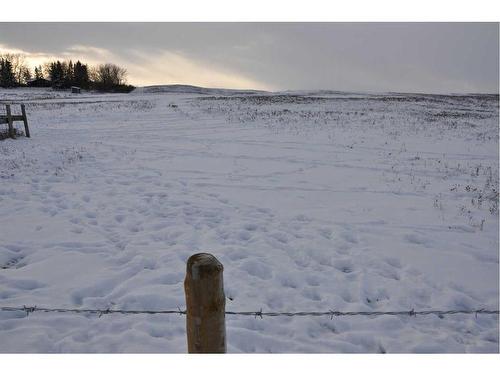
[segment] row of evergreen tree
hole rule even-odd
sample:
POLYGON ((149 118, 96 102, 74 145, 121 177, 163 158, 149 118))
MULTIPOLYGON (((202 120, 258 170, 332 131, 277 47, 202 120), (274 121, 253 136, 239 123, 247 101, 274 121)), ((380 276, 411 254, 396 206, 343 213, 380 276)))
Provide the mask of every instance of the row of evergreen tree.
MULTIPOLYGON (((84 64, 79 61, 73 64, 71 60, 68 62, 58 60, 48 64, 46 70, 48 80, 50 80, 53 85, 60 88, 68 88, 72 86, 77 86, 86 89, 90 89, 92 82, 89 75, 89 68, 87 64, 84 64)), ((44 78, 42 66, 35 68, 35 79, 40 78, 44 78)))
POLYGON ((57 60, 35 67, 33 74, 29 68, 24 63, 24 59, 17 55, 5 55, 0 57, 0 87, 6 88, 24 86, 50 86, 60 89, 64 89, 76 86, 85 89, 92 89, 104 91, 113 91, 126 92, 131 91, 134 87, 127 84, 126 78, 127 74, 125 69, 114 64, 103 64, 93 67, 80 61, 73 62, 72 60, 66 61, 57 60))

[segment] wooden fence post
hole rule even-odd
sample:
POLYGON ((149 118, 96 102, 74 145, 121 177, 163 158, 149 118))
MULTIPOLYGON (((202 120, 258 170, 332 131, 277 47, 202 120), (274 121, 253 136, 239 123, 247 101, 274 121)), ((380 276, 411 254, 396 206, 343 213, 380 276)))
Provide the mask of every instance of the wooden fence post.
POLYGON ((13 121, 12 117, 10 104, 6 104, 6 113, 8 125, 8 129, 9 135, 11 138, 15 138, 15 131, 13 127, 13 121))
POLYGON ((23 120, 24 125, 25 129, 25 133, 26 137, 30 138, 30 132, 29 130, 27 118, 25 108, 25 104, 21 104, 21 108, 23 120))
POLYGON ((225 296, 223 286, 223 266, 213 255, 205 253, 200 253, 191 256, 187 263, 187 271, 184 285, 185 289, 186 303, 186 320, 188 351, 190 353, 226 353, 225 310, 225 296))

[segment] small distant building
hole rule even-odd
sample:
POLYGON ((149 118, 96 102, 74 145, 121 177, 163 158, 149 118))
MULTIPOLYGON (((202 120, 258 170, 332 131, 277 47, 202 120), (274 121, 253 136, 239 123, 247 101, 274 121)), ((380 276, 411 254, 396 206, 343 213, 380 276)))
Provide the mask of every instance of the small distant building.
POLYGON ((48 80, 41 78, 37 78, 39 79, 35 79, 27 81, 27 86, 30 87, 51 87, 52 83, 48 80))
POLYGON ((71 93, 74 94, 80 94, 81 92, 81 88, 76 86, 72 86, 71 89, 71 93))
POLYGON ((69 88, 65 80, 63 79, 57 79, 52 82, 52 88, 58 90, 62 90, 66 89, 67 90, 69 88))

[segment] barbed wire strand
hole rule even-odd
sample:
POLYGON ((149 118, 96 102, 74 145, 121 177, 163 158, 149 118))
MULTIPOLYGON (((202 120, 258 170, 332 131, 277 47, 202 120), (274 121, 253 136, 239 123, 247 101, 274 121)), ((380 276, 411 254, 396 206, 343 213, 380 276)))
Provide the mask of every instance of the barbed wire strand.
MULTIPOLYGON (((257 311, 226 311, 225 315, 253 316, 256 318, 285 316, 290 317, 314 316, 318 317, 323 316, 329 316, 332 320, 334 317, 347 316, 405 316, 436 315, 443 318, 445 315, 468 314, 473 314, 477 317, 478 314, 494 315, 499 315, 500 311, 487 309, 455 310, 427 310, 415 311, 414 309, 407 311, 337 311, 333 310, 325 311, 308 311, 286 312, 265 312, 261 310, 257 311)), ((132 315, 145 314, 153 315, 160 314, 170 314, 187 315, 186 311, 179 308, 176 310, 139 310, 107 309, 88 309, 66 308, 54 308, 31 306, 8 306, 0 307, 0 311, 9 312, 24 312, 28 316, 34 312, 57 313, 97 314, 100 318, 102 315, 115 314, 128 314, 132 315)))

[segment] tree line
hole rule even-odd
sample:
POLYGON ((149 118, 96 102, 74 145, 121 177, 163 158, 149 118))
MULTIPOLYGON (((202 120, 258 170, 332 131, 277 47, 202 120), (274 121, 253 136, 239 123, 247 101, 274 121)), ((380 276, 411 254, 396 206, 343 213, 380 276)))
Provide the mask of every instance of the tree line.
POLYGON ((57 89, 65 89, 75 86, 85 89, 116 92, 129 92, 135 87, 127 84, 127 69, 111 63, 101 64, 94 66, 78 61, 74 62, 71 60, 64 61, 58 60, 53 61, 37 66, 32 70, 27 65, 24 55, 20 54, 0 54, 0 87, 8 88, 12 87, 33 86, 50 86, 57 89))

